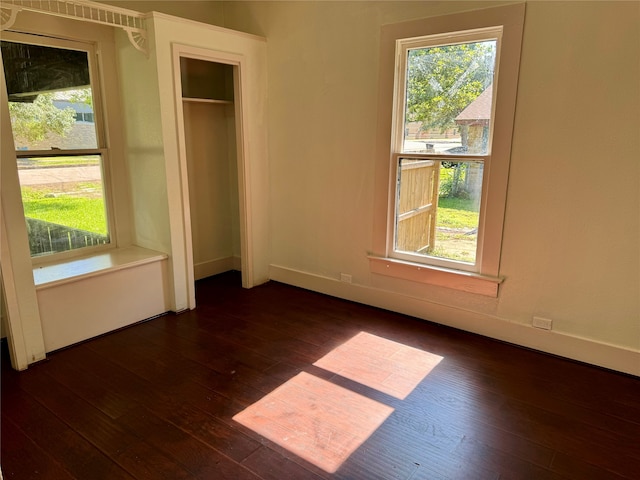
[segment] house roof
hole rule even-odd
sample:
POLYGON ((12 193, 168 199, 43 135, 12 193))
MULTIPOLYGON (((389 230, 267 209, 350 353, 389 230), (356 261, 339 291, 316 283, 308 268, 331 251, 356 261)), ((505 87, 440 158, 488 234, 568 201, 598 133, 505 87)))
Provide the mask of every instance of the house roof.
POLYGON ((461 125, 488 125, 491 116, 492 98, 493 89, 491 84, 482 93, 459 114, 455 119, 455 123, 461 125))

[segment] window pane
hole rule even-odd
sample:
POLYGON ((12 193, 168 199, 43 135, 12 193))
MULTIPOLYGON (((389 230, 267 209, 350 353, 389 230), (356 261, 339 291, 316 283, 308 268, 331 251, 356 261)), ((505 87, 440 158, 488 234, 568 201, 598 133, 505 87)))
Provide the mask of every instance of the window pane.
POLYGON ((38 256, 109 243, 109 238, 101 171, 101 155, 82 156, 36 157, 18 159, 18 169, 29 240, 31 256, 38 256))
POLYGON ((17 150, 84 149, 93 149, 98 148, 95 125, 93 121, 93 97, 90 82, 88 57, 87 52, 12 42, 1 41, 3 64, 5 72, 11 120, 14 139, 17 150))
POLYGON ((488 154, 492 108, 492 86, 494 75, 496 48, 496 40, 423 48, 409 49, 407 59, 405 116, 402 152, 449 154, 488 154))
POLYGON ((399 162, 398 173, 398 189, 396 203, 396 221, 395 252, 433 257, 475 264, 476 258, 480 203, 482 185, 483 163, 479 161, 445 161, 401 158, 399 162))

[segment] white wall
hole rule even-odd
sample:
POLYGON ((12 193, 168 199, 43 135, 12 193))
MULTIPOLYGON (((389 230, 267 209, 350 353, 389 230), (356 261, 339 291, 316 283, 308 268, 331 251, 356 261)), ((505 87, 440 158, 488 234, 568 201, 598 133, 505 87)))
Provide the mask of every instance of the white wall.
MULTIPOLYGON (((133 244, 165 253, 171 253, 171 237, 169 215, 169 202, 166 173, 164 166, 164 148, 161 121, 159 81, 157 74, 157 59, 153 54, 148 57, 133 47, 125 33, 119 30, 115 32, 118 54, 118 65, 123 112, 123 126, 125 133, 125 154, 128 166, 133 215, 133 244)), ((153 25, 149 24, 149 38, 153 36, 153 25)))
POLYGON ((500 274, 506 277, 497 300, 370 274, 366 255, 372 244, 373 199, 379 33, 382 24, 489 6, 488 2, 224 2, 225 26, 268 37, 269 158, 270 162, 272 278, 392 309, 551 352, 640 375, 640 202, 639 198, 640 162, 640 5, 636 2, 532 2, 527 7, 500 274), (554 322, 551 334, 529 327, 533 315, 550 317, 554 322), (352 275, 355 286, 338 283, 341 271, 352 275))
POLYGON ((525 33, 511 178, 507 210, 502 272, 510 281, 505 284, 498 314, 522 322, 527 322, 533 313, 553 317, 555 329, 579 336, 634 349, 640 349, 640 238, 639 234, 640 206, 640 3, 592 2, 594 3, 529 4, 525 33))
POLYGON ((236 141, 234 115, 234 105, 183 102, 183 106, 189 187, 190 210, 195 278, 198 279, 232 269, 234 256, 239 260, 240 250, 237 168, 234 145, 236 141))

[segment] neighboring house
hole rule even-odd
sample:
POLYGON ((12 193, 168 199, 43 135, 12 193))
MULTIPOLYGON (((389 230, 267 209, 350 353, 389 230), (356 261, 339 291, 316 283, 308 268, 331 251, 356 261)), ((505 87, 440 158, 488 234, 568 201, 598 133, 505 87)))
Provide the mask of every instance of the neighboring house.
MULTIPOLYGON (((490 124, 493 86, 489 86, 454 119, 460 130, 462 146, 449 151, 455 154, 457 150, 467 154, 481 154, 486 152, 490 124)), ((465 177, 464 186, 465 190, 469 193, 470 197, 479 200, 479 196, 482 186, 482 181, 483 163, 471 164, 465 177)))
MULTIPOLYGON (((93 111, 91 105, 83 103, 76 103, 65 100, 54 100, 53 104, 59 109, 72 108, 76 113, 76 121, 65 137, 50 133, 43 140, 35 142, 30 142, 29 149, 34 150, 48 150, 54 148, 62 149, 79 148, 96 148, 96 136, 93 111)), ((20 148, 20 144, 15 147, 20 148)))
POLYGON ((425 129, 422 122, 408 122, 406 125, 406 130, 405 134, 408 139, 444 139, 453 138, 458 134, 456 128, 450 128, 444 131, 436 128, 425 129))
POLYGON ((53 105, 60 109, 72 108, 76 113, 76 122, 83 123, 94 123, 94 113, 91 105, 86 103, 72 102, 68 100, 53 100, 53 105))
POLYGON ((462 137, 462 144, 466 149, 466 153, 470 154, 483 152, 486 147, 491 116, 493 86, 489 85, 482 93, 455 118, 455 123, 460 127, 463 132, 466 128, 466 133, 462 137))

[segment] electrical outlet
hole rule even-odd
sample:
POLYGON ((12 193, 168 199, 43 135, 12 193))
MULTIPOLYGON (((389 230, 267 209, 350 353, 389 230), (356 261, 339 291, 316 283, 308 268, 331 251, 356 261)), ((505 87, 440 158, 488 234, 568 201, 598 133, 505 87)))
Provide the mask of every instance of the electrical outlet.
POLYGON ((341 282, 348 283, 352 283, 352 276, 349 274, 342 273, 341 272, 340 277, 341 282))
POLYGON ((536 328, 547 330, 551 330, 552 328, 552 319, 534 316, 532 322, 532 326, 536 328))

